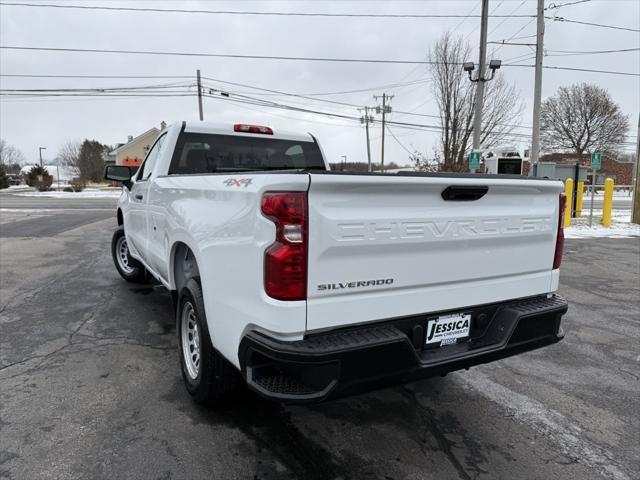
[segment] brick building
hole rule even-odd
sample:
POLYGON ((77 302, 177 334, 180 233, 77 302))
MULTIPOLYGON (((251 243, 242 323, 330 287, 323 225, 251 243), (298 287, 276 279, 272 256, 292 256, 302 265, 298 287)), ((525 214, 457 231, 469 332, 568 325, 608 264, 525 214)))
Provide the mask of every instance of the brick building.
MULTIPOLYGON (((596 175, 596 184, 599 185, 603 184, 606 178, 612 178, 616 185, 631 185, 633 176, 633 163, 627 162, 621 162, 606 155, 602 155, 601 168, 596 175)), ((540 162, 554 162, 558 164, 574 164, 578 161, 585 165, 590 165, 590 154, 560 153, 545 154, 540 157, 540 162)), ((590 183, 591 173, 589 173, 589 181, 590 183)))

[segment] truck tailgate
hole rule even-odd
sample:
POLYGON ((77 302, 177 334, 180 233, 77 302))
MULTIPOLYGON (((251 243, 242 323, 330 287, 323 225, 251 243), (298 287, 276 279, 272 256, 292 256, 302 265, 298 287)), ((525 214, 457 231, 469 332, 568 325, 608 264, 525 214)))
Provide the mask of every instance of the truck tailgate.
POLYGON ((307 330, 327 329, 340 325, 361 323, 422 313, 442 311, 546 293, 555 289, 552 268, 556 242, 561 182, 546 180, 502 178, 478 176, 390 176, 311 174, 309 193, 309 230, 307 330), (476 200, 460 200, 457 194, 465 195, 465 188, 476 187, 479 196, 486 186, 486 193, 476 200), (453 193, 448 201, 443 198, 443 190, 453 193))

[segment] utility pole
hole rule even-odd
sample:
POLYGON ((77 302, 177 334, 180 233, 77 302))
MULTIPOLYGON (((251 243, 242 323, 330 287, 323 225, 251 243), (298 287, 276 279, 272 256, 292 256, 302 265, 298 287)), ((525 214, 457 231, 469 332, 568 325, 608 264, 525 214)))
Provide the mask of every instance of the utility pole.
POLYGON ((198 97, 199 119, 201 121, 203 121, 203 110, 202 95, 201 76, 200 71, 198 68, 196 72, 197 76, 197 81, 198 97))
MULTIPOLYGON (((376 106, 376 113, 382 113, 382 124, 381 147, 381 173, 384 173, 384 157, 385 135, 385 117, 386 113, 391 113, 391 107, 385 103, 395 97, 392 95, 386 95, 386 93, 383 93, 382 98, 382 108, 376 106)), ((373 96, 376 100, 381 97, 377 96, 373 96)))
POLYGON ((472 74, 476 64, 472 62, 463 62, 463 68, 467 73, 471 82, 477 83, 475 103, 474 124, 472 129, 473 137, 472 153, 469 156, 469 168, 471 172, 476 173, 480 167, 482 153, 480 149, 481 139, 482 115, 484 96, 484 83, 490 81, 495 77, 495 73, 501 66, 501 61, 494 59, 490 61, 488 66, 491 71, 491 77, 485 78, 486 68, 486 56, 488 13, 488 0, 482 0, 482 13, 481 26, 480 49, 479 68, 475 79, 472 74))
POLYGON ((537 164, 539 159, 540 145, 540 117, 542 80, 544 36, 544 0, 537 0, 537 27, 536 50, 535 75, 534 94, 532 130, 532 147, 530 157, 530 164, 529 175, 537 174, 537 164))
POLYGON ((638 120, 636 155, 634 170, 634 174, 632 178, 633 185, 632 214, 631 222, 633 223, 640 224, 640 114, 638 120))
POLYGON ((43 167, 42 150, 46 150, 46 147, 39 147, 39 155, 40 165, 41 169, 43 167))
POLYGON ((488 27, 488 6, 489 0, 482 0, 482 10, 480 42, 480 48, 479 65, 478 78, 481 79, 477 83, 473 132, 473 150, 477 150, 480 148, 481 136, 482 114, 484 94, 484 78, 486 67, 487 25, 488 27))
POLYGON ((361 123, 365 123, 366 136, 367 148, 368 170, 370 173, 372 170, 371 158, 370 149, 369 125, 369 123, 373 120, 371 116, 368 115, 369 107, 366 106, 361 110, 364 110, 364 116, 360 118, 361 123))

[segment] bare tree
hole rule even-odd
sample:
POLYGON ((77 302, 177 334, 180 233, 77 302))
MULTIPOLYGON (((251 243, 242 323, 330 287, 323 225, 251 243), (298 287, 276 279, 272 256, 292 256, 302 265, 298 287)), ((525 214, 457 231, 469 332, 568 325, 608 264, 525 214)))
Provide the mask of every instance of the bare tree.
MULTIPOLYGON (((442 159, 446 170, 460 170, 465 168, 466 154, 470 149, 474 111, 476 85, 470 81, 460 64, 472 57, 471 48, 461 37, 455 37, 447 31, 429 52, 429 60, 433 63, 431 67, 432 88, 439 110, 441 134, 442 159)), ((481 139, 482 147, 490 147, 504 141, 514 129, 523 106, 515 86, 507 83, 502 75, 498 75, 495 79, 486 84, 481 139)))
POLYGON ((541 133, 543 149, 547 151, 557 150, 574 152, 578 154, 589 153, 597 151, 604 152, 615 152, 625 140, 629 125, 628 117, 621 112, 620 108, 612 99, 607 90, 594 85, 583 83, 559 88, 558 93, 543 102, 541 110, 541 133))
POLYGON ((78 164, 80 156, 81 143, 78 141, 73 141, 69 140, 60 149, 57 156, 58 158, 64 165, 76 168, 78 168, 78 164))
POLYGON ((19 165, 25 163, 25 157, 23 153, 18 149, 12 145, 8 144, 4 139, 0 139, 0 164, 5 165, 19 165))
POLYGON ((437 148, 433 148, 433 155, 430 157, 416 149, 412 155, 410 155, 410 159, 413 165, 415 170, 430 172, 436 172, 439 170, 441 163, 441 158, 439 150, 437 148))

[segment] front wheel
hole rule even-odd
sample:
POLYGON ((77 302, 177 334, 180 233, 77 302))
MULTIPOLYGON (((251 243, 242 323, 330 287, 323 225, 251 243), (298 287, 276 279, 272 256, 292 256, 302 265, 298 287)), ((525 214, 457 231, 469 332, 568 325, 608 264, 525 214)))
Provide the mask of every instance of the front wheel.
POLYGON ((197 280, 189 279, 181 291, 176 312, 177 320, 177 328, 183 379, 188 392, 197 403, 220 404, 230 399, 241 382, 241 377, 238 371, 218 352, 213 347, 207 325, 201 287, 197 280))
POLYGON ((134 283, 144 283, 148 280, 146 270, 142 264, 131 257, 129 251, 123 225, 114 232, 112 239, 111 246, 113 261, 119 273, 126 281, 134 283))

